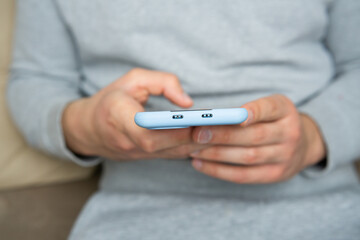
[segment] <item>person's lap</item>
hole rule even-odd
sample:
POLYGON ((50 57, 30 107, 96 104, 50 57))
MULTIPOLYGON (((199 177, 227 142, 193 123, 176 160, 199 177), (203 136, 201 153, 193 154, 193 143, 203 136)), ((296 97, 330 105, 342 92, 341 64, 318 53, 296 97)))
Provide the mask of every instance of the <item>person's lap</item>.
POLYGON ((114 192, 99 191, 92 197, 83 210, 72 232, 70 239, 198 239, 232 239, 237 238, 258 239, 357 239, 360 233, 360 185, 317 195, 271 200, 253 200, 238 198, 191 195, 114 192))

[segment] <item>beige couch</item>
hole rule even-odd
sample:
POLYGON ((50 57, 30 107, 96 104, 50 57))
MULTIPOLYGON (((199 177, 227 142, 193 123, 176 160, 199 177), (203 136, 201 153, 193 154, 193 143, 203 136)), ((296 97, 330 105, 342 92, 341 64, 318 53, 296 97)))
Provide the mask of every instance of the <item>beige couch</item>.
POLYGON ((39 185, 70 181, 78 179, 83 179, 90 176, 93 170, 88 168, 81 168, 70 162, 55 159, 28 147, 24 141, 23 137, 19 133, 14 126, 5 107, 5 92, 6 79, 8 75, 8 65, 10 60, 11 32, 13 20, 13 0, 1 0, 0 5, 0 81, 0 134, 0 189, 7 189, 19 187, 39 185))
POLYGON ((0 0, 0 239, 65 239, 76 217, 82 206, 91 193, 95 191, 97 184, 97 175, 93 174, 95 168, 82 168, 70 162, 48 156, 27 146, 23 138, 13 124, 6 108, 5 99, 5 90, 11 51, 11 44, 14 9, 14 0, 0 0))

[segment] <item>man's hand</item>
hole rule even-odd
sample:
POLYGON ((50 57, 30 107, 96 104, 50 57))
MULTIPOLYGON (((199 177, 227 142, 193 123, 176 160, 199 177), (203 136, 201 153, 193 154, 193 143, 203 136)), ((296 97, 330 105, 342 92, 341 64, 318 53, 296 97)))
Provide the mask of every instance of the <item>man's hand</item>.
POLYGON ((91 97, 78 100, 71 103, 67 106, 63 114, 62 120, 62 124, 67 145, 72 151, 78 154, 88 156, 100 156, 115 160, 125 160, 151 158, 187 158, 190 152, 206 147, 201 145, 197 145, 193 143, 191 134, 192 128, 173 130, 149 130, 138 127, 134 122, 135 113, 144 110, 143 106, 151 95, 164 95, 168 100, 181 107, 189 107, 193 104, 191 98, 185 94, 178 79, 172 74, 142 69, 133 69, 121 78, 114 82, 91 97))
POLYGON ((221 179, 238 183, 269 183, 283 181, 290 178, 306 167, 317 163, 324 158, 326 153, 325 146, 320 131, 310 117, 299 113, 294 105, 289 99, 282 95, 275 95, 268 97, 259 99, 242 106, 248 110, 249 116, 245 122, 239 125, 233 126, 196 127, 193 133, 193 138, 195 142, 206 144, 213 144, 213 146, 191 154, 193 158, 193 166, 198 170, 208 175, 221 179))

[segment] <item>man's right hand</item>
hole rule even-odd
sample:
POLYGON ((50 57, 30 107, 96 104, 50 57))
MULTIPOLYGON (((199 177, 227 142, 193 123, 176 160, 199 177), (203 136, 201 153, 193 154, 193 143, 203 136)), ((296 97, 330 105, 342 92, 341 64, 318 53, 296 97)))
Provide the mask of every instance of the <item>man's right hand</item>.
POLYGON ((126 74, 91 97, 80 99, 71 103, 65 108, 62 119, 62 124, 66 142, 68 148, 79 155, 90 156, 100 156, 115 160, 147 159, 154 158, 186 158, 192 152, 202 149, 206 146, 193 143, 192 138, 192 128, 169 130, 149 130, 138 127, 134 122, 134 117, 136 112, 144 111, 143 104, 145 104, 150 95, 162 95, 175 104, 181 107, 190 107, 193 103, 191 99, 183 90, 178 79, 172 74, 161 72, 142 69, 133 69, 126 74))

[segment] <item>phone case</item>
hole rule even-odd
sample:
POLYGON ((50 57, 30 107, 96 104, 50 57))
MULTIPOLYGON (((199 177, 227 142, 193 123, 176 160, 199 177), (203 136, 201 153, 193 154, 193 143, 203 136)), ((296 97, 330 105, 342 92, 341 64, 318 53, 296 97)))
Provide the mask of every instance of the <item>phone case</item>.
POLYGON ((223 109, 208 109, 186 110, 164 111, 144 112, 140 112, 136 113, 135 118, 135 122, 138 126, 149 129, 163 129, 186 128, 192 126, 198 126, 221 125, 230 125, 239 124, 243 122, 247 119, 248 115, 246 108, 225 108, 223 109))

